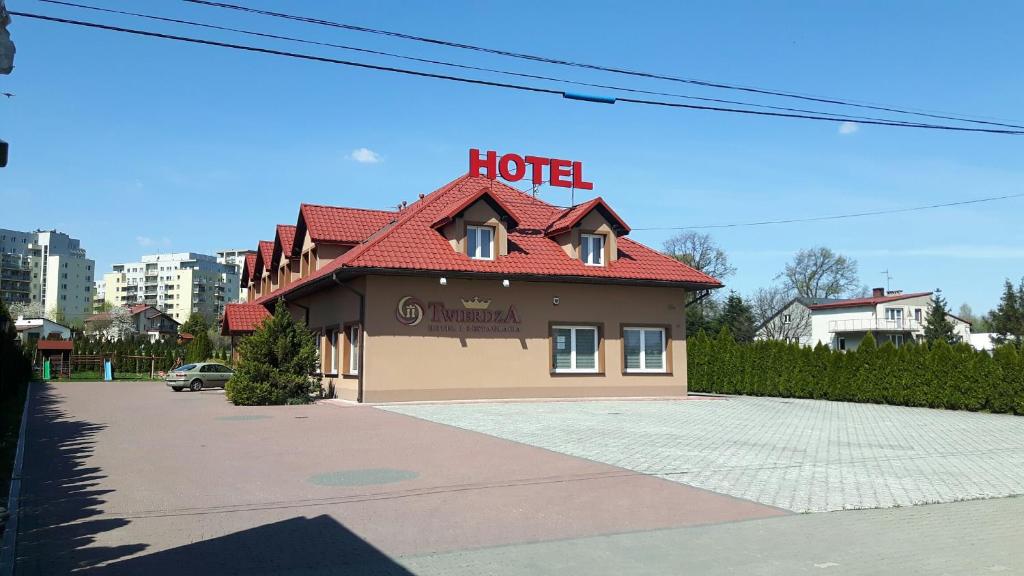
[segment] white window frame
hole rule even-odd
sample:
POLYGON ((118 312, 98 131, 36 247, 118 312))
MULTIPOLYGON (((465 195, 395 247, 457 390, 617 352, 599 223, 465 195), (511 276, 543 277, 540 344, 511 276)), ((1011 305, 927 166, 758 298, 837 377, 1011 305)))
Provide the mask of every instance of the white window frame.
POLYGON ((782 323, 785 324, 790 324, 792 321, 792 315, 788 313, 782 315, 782 323))
POLYGON ((597 262, 583 260, 584 264, 588 266, 604 266, 605 237, 601 234, 596 234, 582 233, 580 236, 581 249, 580 247, 581 261, 583 258, 583 250, 582 245, 585 243, 589 245, 591 260, 596 256, 597 262), (600 244, 600 249, 595 251, 592 245, 595 240, 600 244))
MULTIPOLYGON (((570 368, 556 368, 554 365, 554 359, 553 354, 550 360, 552 373, 601 373, 600 344, 600 332, 597 326, 589 325, 552 325, 550 338, 556 338, 555 331, 560 330, 570 330, 570 368), (593 331, 595 336, 594 359, 594 368, 577 368, 576 365, 576 335, 578 330, 589 330, 593 331)), ((552 346, 557 345, 553 341, 552 346)))
POLYGON ((897 348, 901 346, 905 343, 905 338, 903 334, 890 334, 889 339, 897 348))
POLYGON ((494 260, 495 248, 494 244, 496 235, 494 227, 483 225, 467 225, 467 237, 466 241, 467 249, 467 254, 471 259, 482 260, 494 260), (489 256, 480 256, 482 244, 480 237, 481 233, 485 231, 490 235, 489 247, 489 256), (476 242, 477 254, 469 254, 469 235, 476 235, 476 242))
POLYGON ((340 331, 336 329, 329 329, 326 331, 327 335, 327 341, 330 347, 330 357, 329 374, 338 374, 338 352, 337 339, 340 331))
POLYGON ((346 328, 349 345, 349 360, 348 375, 359 375, 359 351, 361 331, 359 324, 352 324, 346 328))
POLYGON ((629 326, 623 328, 623 364, 624 372, 629 373, 665 373, 668 371, 667 354, 667 334, 665 328, 661 327, 649 327, 629 326), (645 331, 661 331, 662 353, 661 357, 663 365, 659 368, 646 368, 646 360, 645 331), (625 332, 633 330, 640 332, 640 368, 626 368, 625 332))
POLYGON ((902 322, 904 318, 904 309, 901 307, 885 307, 885 319, 888 321, 897 321, 902 322))

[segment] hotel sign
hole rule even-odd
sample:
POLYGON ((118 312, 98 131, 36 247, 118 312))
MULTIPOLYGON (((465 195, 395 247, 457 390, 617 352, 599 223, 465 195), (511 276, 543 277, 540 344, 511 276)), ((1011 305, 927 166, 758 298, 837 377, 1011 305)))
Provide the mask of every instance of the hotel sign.
POLYGON ((433 301, 426 304, 412 296, 406 296, 399 299, 396 308, 396 321, 406 326, 416 326, 425 321, 430 332, 470 333, 519 332, 521 320, 514 304, 499 308, 491 306, 492 300, 478 297, 460 299, 460 307, 448 307, 445 303, 433 301))
POLYGON ((499 156, 495 151, 488 151, 482 154, 479 149, 470 149, 469 154, 469 175, 482 175, 489 179, 494 180, 499 176, 506 181, 515 182, 526 178, 528 173, 533 184, 538 186, 546 182, 555 187, 575 188, 582 190, 593 190, 593 183, 584 180, 582 162, 528 155, 524 156, 510 153, 499 156), (545 172, 548 176, 545 180, 545 172))

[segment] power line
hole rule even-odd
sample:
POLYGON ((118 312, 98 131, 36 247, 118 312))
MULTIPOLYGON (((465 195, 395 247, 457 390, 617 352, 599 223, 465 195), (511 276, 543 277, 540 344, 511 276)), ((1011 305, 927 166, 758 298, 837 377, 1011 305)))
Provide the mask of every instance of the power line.
POLYGON ((797 93, 702 80, 566 60, 530 54, 509 51, 367 27, 327 20, 259 9, 234 4, 204 0, 182 0, 186 2, 220 8, 228 9, 354 31, 375 34, 444 46, 557 65, 581 68, 626 75, 690 84, 713 88, 732 90, 845 106, 940 119, 1020 129, 1024 126, 1020 125, 974 119, 962 116, 929 113, 888 106, 864 104, 841 99, 811 96, 797 93))
POLYGON ((41 2, 51 4, 186 25, 236 33, 253 36, 334 48, 431 64, 540 80, 558 82, 567 84, 634 93, 677 98, 799 113, 833 116, 836 120, 857 122, 871 120, 879 120, 911 125, 919 123, 893 120, 882 118, 858 116, 797 108, 776 106, 731 100, 637 89, 620 86, 577 81, 541 75, 454 63, 353 46, 294 37, 210 24, 196 21, 158 16, 57 0, 37 0, 41 2))
POLYGON ((945 203, 934 204, 912 207, 823 216, 736 223, 689 226, 652 227, 632 228, 632 230, 642 231, 684 230, 747 227, 834 220, 911 212, 948 207, 975 204, 1015 198, 1024 197, 1024 193, 1017 193, 1007 195, 945 203))
MULTIPOLYGON (((741 109, 637 99, 599 99, 571 94, 563 91, 541 87, 479 79, 372 64, 279 50, 155 32, 23 12, 9 11, 11 15, 52 22, 110 31, 259 53, 348 66, 407 75, 530 92, 556 95, 565 98, 607 102, 613 104, 618 101, 637 104, 653 105, 688 109, 807 120, 834 122, 842 120, 834 117, 812 114, 789 113, 741 109)), ((1022 135, 1024 131, 929 124, 910 123, 886 120, 857 120, 861 124, 927 129, 1012 135, 1022 135)))

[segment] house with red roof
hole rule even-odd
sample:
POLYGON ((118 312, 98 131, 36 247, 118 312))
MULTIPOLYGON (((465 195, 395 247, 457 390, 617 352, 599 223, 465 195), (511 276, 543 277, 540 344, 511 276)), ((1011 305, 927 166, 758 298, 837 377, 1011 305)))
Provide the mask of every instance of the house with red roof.
POLYGON ((495 180, 466 174, 395 212, 301 204, 289 256, 280 226, 276 242, 262 242, 255 261, 243 269, 243 281, 252 286, 248 303, 226 306, 223 332, 239 338, 252 331, 280 301, 317 335, 321 357, 320 371, 327 395, 360 402, 547 397, 681 396, 686 394, 685 308, 697 296, 723 285, 716 279, 628 238, 631 230, 621 216, 599 197, 572 207, 555 206, 495 180), (280 261, 288 257, 290 276, 282 283, 280 261), (262 281, 277 262, 278 281, 262 281))
MULTIPOLYGON (((883 288, 873 288, 871 296, 852 298, 795 298, 757 328, 757 337, 761 339, 779 339, 811 346, 822 343, 836 350, 855 350, 869 331, 879 344, 891 342, 898 347, 907 342, 922 340, 934 292, 929 291, 909 293, 901 291, 887 291, 883 288)), ((970 342, 971 323, 947 313, 947 318, 953 325, 955 334, 964 342, 970 342)))
POLYGON ((179 323, 167 313, 160 310, 154 306, 146 304, 138 304, 131 306, 94 314, 85 319, 84 324, 86 334, 103 337, 112 340, 118 340, 130 334, 144 336, 151 341, 175 339, 178 334, 179 323))

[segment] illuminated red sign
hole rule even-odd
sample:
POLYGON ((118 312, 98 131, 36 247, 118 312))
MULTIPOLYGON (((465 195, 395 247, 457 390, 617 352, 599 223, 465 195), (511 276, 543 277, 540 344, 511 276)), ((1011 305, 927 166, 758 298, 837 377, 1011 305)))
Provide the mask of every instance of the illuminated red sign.
POLYGON ((538 185, 548 182, 551 186, 592 190, 593 184, 584 180, 582 162, 528 155, 506 154, 500 156, 494 151, 488 151, 482 154, 479 149, 470 149, 469 154, 469 174, 474 175, 481 175, 493 180, 499 176, 506 181, 515 182, 526 178, 528 173, 533 184, 538 185))

